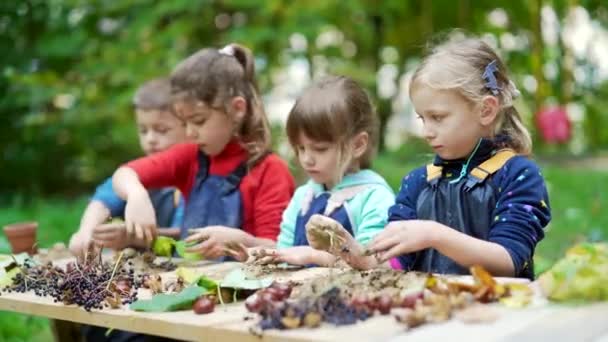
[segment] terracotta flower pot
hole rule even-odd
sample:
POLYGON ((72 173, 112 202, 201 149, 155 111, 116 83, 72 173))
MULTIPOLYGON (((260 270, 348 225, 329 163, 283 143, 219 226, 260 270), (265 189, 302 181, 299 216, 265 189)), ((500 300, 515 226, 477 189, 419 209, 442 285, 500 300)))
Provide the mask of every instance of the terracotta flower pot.
POLYGON ((12 253, 15 254, 26 252, 32 255, 36 253, 36 233, 38 226, 38 222, 20 222, 4 226, 4 232, 11 246, 12 253))

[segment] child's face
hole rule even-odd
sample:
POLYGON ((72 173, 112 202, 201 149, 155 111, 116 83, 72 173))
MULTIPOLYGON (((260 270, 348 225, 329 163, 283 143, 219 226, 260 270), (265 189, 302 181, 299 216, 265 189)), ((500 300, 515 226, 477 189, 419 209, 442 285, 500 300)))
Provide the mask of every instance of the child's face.
POLYGON ((329 190, 333 187, 339 173, 340 173, 338 160, 340 156, 339 146, 337 144, 330 142, 315 141, 308 138, 304 133, 300 133, 300 136, 298 140, 299 144, 295 147, 299 163, 310 178, 317 183, 324 184, 329 190))
POLYGON ((210 107, 202 103, 197 105, 187 102, 179 102, 176 106, 177 113, 186 123, 186 131, 187 137, 198 144, 201 151, 210 156, 218 155, 234 137, 237 125, 235 120, 231 120, 230 116, 225 112, 210 107))
POLYGON ((142 149, 146 155, 165 150, 175 144, 186 141, 186 131, 184 123, 172 113, 168 111, 156 110, 150 110, 136 109, 136 119, 140 144, 142 149))
POLYGON ((480 138, 490 134, 488 127, 481 124, 479 110, 454 90, 437 90, 423 86, 417 86, 411 90, 411 99, 416 112, 423 121, 423 136, 436 153, 443 159, 450 160, 467 157, 472 152, 480 138))

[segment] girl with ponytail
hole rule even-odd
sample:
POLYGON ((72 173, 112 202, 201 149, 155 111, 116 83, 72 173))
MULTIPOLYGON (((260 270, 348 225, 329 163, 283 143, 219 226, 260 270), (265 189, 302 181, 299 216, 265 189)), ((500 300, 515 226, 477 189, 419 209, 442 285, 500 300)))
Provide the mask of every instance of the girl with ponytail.
POLYGON ((140 245, 149 245, 156 235, 155 212, 145 189, 175 186, 180 190, 186 201, 181 237, 192 244, 188 251, 212 259, 228 256, 226 245, 239 244, 248 247, 274 245, 279 231, 281 216, 293 193, 295 185, 286 163, 270 151, 272 137, 256 83, 253 56, 247 48, 236 44, 230 44, 221 49, 207 48, 199 51, 179 63, 171 75, 171 88, 175 104, 175 111, 186 123, 186 134, 194 143, 180 144, 166 151, 128 163, 116 171, 113 178, 113 185, 118 194, 127 201, 125 215, 127 240, 136 242, 140 245))

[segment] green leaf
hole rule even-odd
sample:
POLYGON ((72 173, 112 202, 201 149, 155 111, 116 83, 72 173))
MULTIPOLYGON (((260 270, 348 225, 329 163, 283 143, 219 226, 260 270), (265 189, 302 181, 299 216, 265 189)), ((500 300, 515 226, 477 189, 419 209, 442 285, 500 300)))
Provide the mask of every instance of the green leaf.
POLYGON ((203 259, 201 255, 197 253, 190 253, 186 252, 186 248, 187 248, 193 245, 180 240, 175 243, 175 246, 177 254, 182 258, 186 260, 198 261, 203 259))
POLYGON ((544 292, 550 300, 557 301, 597 301, 608 300, 608 287, 605 286, 608 282, 608 245, 604 243, 591 244, 585 243, 574 246, 566 252, 566 256, 558 261, 550 270, 542 274, 539 278, 539 282, 544 292))
POLYGON ((156 255, 166 257, 171 257, 173 253, 174 247, 176 242, 173 238, 162 236, 158 236, 154 242, 153 247, 153 251, 156 255))
POLYGON ((255 278, 248 278, 246 274, 243 269, 239 268, 232 271, 228 274, 225 277, 220 283, 221 288, 231 288, 238 289, 255 290, 267 287, 273 282, 273 278, 263 278, 259 279, 255 278))
POLYGON ((200 275, 195 269, 191 268, 182 267, 178 267, 176 270, 176 275, 184 280, 186 284, 192 284, 196 282, 196 281, 200 276, 200 275))
POLYGON ((21 272, 21 269, 16 267, 7 272, 4 268, 0 269, 0 288, 3 288, 7 286, 12 284, 12 280, 15 276, 16 275, 21 272))
POLYGON ((21 272, 21 268, 17 267, 18 266, 23 265, 26 260, 30 258, 27 253, 21 253, 16 255, 0 255, 0 288, 6 287, 11 284, 13 279, 15 275, 21 272))
POLYGON ((30 258, 30 257, 26 252, 14 255, 6 254, 0 254, 0 268, 4 269, 10 266, 12 267, 15 262, 19 265, 23 265, 23 264, 26 260, 30 258))
POLYGON ((211 279, 196 271, 195 269, 183 267, 179 267, 176 271, 176 275, 182 278, 186 283, 191 284, 195 284, 212 292, 217 292, 218 283, 211 279))
POLYGON ((137 311, 150 312, 165 312, 189 309, 192 307, 194 301, 199 297, 209 292, 205 289, 197 286, 189 286, 177 294, 157 294, 148 300, 138 300, 130 305, 130 309, 137 311))

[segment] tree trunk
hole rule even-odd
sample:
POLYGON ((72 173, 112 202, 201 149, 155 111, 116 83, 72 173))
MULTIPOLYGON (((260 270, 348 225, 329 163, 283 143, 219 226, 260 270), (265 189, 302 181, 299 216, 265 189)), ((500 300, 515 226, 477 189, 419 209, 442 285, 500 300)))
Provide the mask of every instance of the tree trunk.
MULTIPOLYGON (((378 151, 385 151, 385 136, 387 121, 392 111, 390 99, 381 98, 378 93, 378 86, 376 82, 375 91, 377 102, 376 108, 379 120, 378 151)), ((380 14, 374 14, 371 18, 374 30, 374 34, 375 38, 372 51, 374 60, 374 69, 377 74, 382 64, 380 57, 380 52, 382 48, 384 40, 383 19, 380 14)))
POLYGON ((531 60, 533 73, 537 83, 537 89, 535 93, 534 104, 534 113, 536 113, 543 104, 547 95, 547 84, 543 72, 543 57, 544 43, 542 38, 541 19, 542 0, 534 0, 529 2, 530 6, 530 20, 532 32, 532 49, 531 60))

